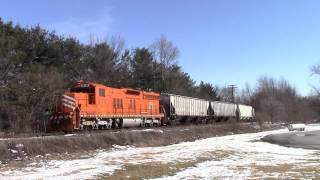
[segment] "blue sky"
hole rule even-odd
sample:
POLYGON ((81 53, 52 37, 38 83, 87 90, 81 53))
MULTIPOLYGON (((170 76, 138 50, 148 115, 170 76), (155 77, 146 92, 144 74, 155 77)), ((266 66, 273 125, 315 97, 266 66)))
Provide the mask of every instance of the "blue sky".
POLYGON ((91 33, 100 39, 109 38, 113 36, 121 36, 125 41, 127 48, 148 46, 163 34, 178 46, 181 52, 178 61, 185 71, 189 73, 193 79, 198 81, 202 80, 222 86, 230 84, 236 84, 241 88, 247 83, 254 85, 260 76, 269 76, 286 79, 297 88, 298 92, 303 95, 309 94, 311 90, 311 84, 317 85, 317 79, 311 76, 310 67, 315 64, 320 62, 320 1, 286 0, 204 0, 200 1, 168 0, 155 1, 145 0, 126 1, 122 0, 68 0, 32 0, 26 1, 12 0, 8 1, 2 0, 0 7, 0 16, 5 20, 11 20, 22 25, 34 25, 38 24, 46 28, 55 30, 60 34, 75 36, 83 42, 88 42, 91 33))

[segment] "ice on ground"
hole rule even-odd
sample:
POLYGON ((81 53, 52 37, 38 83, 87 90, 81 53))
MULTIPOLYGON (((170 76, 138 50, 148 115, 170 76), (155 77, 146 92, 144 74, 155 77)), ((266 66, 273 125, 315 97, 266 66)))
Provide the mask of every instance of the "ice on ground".
POLYGON ((305 131, 311 131, 320 130, 320 124, 311 124, 306 126, 305 131))
POLYGON ((159 129, 144 129, 142 130, 130 130, 133 132, 152 132, 163 133, 163 130, 159 129))
MULTIPOLYGON (((0 176, 6 179, 83 179, 94 178, 100 175, 109 175, 120 169, 124 168, 127 165, 132 165, 164 163, 166 164, 171 163, 195 161, 200 157, 209 154, 220 151, 227 152, 233 152, 224 157, 218 157, 202 162, 197 163, 195 166, 184 169, 172 176, 163 176, 162 179, 213 179, 217 178, 240 179, 245 179, 251 176, 253 172, 252 166, 267 165, 297 164, 300 166, 311 166, 307 162, 312 161, 314 166, 319 166, 319 157, 315 154, 320 151, 284 147, 259 141, 261 137, 270 134, 287 133, 287 129, 248 134, 242 134, 211 138, 199 140, 192 142, 185 142, 168 146, 154 147, 144 147, 138 148, 130 146, 122 146, 114 145, 111 150, 97 150, 95 156, 83 159, 51 161, 38 164, 29 164, 27 167, 20 169, 0 171, 0 176)), ((267 177, 273 176, 277 176, 275 173, 267 177)))
POLYGON ((20 144, 15 145, 17 146, 15 147, 20 148, 24 147, 24 145, 20 143, 20 144))
POLYGON ((18 153, 18 151, 16 150, 10 149, 11 153, 18 153))
POLYGON ((70 136, 75 136, 77 134, 67 134, 63 136, 69 137, 70 136))

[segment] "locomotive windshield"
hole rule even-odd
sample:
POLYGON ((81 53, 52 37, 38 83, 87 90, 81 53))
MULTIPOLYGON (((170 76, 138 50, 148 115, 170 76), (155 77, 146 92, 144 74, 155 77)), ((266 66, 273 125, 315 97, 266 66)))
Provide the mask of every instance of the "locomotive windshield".
POLYGON ((95 89, 94 86, 87 84, 81 84, 79 85, 74 87, 70 89, 70 92, 81 93, 79 92, 86 93, 95 93, 95 89))

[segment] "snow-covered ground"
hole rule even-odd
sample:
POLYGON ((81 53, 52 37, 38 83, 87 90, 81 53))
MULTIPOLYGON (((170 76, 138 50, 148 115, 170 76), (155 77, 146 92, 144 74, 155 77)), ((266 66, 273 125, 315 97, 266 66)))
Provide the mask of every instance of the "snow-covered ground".
MULTIPOLYGON (((94 156, 84 157, 74 160, 52 160, 48 162, 32 163, 23 168, 11 169, 5 168, 0 171, 0 179, 83 179, 94 178, 98 176, 110 176, 115 173, 125 169, 128 165, 133 166, 163 164, 175 166, 178 163, 192 162, 191 166, 182 168, 171 174, 163 174, 157 179, 250 179, 273 178, 284 178, 301 177, 312 178, 319 177, 318 173, 313 170, 320 166, 320 151, 284 147, 272 144, 261 142, 260 138, 266 135, 289 132, 286 129, 279 130, 248 134, 233 135, 221 137, 216 137, 190 142, 186 142, 167 146, 155 147, 143 147, 139 148, 127 146, 119 146, 115 145, 113 149, 109 150, 98 150, 94 156)), ((308 130, 319 130, 320 126, 312 126, 308 130)))
POLYGON ((141 130, 131 130, 131 132, 152 132, 163 133, 163 130, 159 129, 143 129, 141 130))

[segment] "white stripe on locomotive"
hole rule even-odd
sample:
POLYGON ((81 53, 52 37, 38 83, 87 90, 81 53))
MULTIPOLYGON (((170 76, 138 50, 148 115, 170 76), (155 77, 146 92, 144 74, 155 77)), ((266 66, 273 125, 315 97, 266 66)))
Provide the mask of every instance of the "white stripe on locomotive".
POLYGON ((65 103, 62 103, 63 106, 70 108, 73 110, 75 109, 75 106, 70 105, 65 103))
POLYGON ((65 95, 63 95, 62 98, 65 98, 71 101, 75 102, 75 99, 72 97, 65 95))

